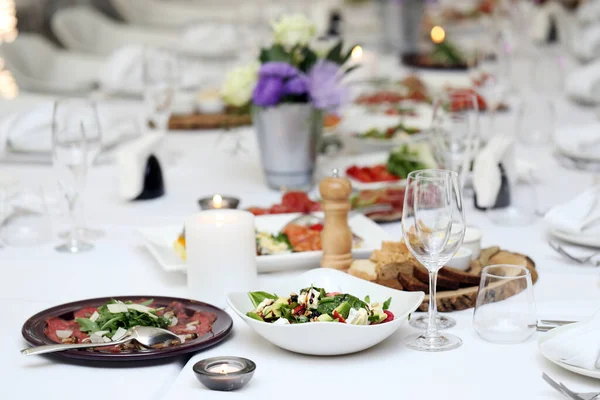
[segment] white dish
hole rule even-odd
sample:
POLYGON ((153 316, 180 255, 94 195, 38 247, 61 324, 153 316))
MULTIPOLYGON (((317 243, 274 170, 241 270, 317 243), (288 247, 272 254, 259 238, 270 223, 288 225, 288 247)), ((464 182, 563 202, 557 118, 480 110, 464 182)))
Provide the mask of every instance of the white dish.
POLYGON ((549 331, 538 339, 538 347, 540 352, 546 359, 559 366, 565 369, 570 371, 584 376, 591 377, 596 379, 600 379, 600 370, 590 370, 575 366, 567 364, 561 361, 553 359, 546 354, 543 349, 542 344, 551 339, 564 332, 565 332, 578 327, 579 323, 573 323, 556 328, 549 331))
POLYGON ((342 355, 361 351, 378 344, 398 330, 408 320, 408 315, 416 310, 424 299, 424 292, 405 292, 392 289, 357 278, 336 270, 319 268, 307 272, 294 278, 260 289, 268 292, 286 295, 313 284, 328 291, 337 291, 354 295, 362 299, 368 294, 373 301, 384 301, 391 297, 392 299, 389 309, 394 315, 394 321, 372 326, 361 326, 339 323, 319 322, 289 325, 275 325, 255 320, 246 316, 246 312, 252 311, 253 306, 246 292, 227 293, 227 302, 244 321, 261 336, 273 344, 289 351, 310 355, 342 355))
MULTIPOLYGON (((169 271, 185 271, 186 267, 185 262, 175 253, 173 245, 182 229, 183 225, 179 225, 138 229, 146 248, 164 270, 169 271)), ((298 253, 262 256, 257 256, 257 266, 260 273, 313 268, 320 266, 322 251, 311 251, 298 253)), ((361 248, 353 250, 354 259, 368 258, 373 250, 380 248, 382 241, 389 240, 389 235, 377 224, 363 215, 358 214, 352 216, 349 220, 349 225, 353 232, 364 240, 361 248)), ((255 219, 256 228, 260 231, 275 233, 279 232, 283 226, 294 218, 301 214, 283 214, 259 216, 255 219)), ((315 215, 322 215, 322 213, 315 213, 315 215)))
POLYGON ((483 235, 483 232, 479 229, 471 226, 467 226, 464 238, 462 247, 468 248, 471 252, 471 259, 474 260, 479 258, 481 250, 481 243, 483 235))
POLYGON ((585 125, 573 125, 561 128, 556 131, 555 142, 558 150, 569 157, 577 159, 592 161, 600 161, 600 143, 598 140, 598 133, 600 130, 600 124, 594 123, 585 125), (580 143, 589 143, 590 145, 580 147, 580 143))
POLYGON ((591 247, 600 248, 600 236, 596 235, 576 235, 564 232, 556 229, 551 229, 550 233, 560 239, 570 243, 591 247))
POLYGON ((472 251, 467 247, 462 246, 458 251, 452 259, 444 265, 458 270, 465 271, 469 268, 472 254, 472 251))

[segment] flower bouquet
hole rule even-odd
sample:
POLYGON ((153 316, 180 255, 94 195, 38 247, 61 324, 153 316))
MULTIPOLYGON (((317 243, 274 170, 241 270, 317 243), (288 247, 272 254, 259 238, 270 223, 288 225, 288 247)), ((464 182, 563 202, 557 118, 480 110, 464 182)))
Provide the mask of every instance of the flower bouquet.
POLYGON ((323 128, 323 112, 335 112, 348 97, 348 89, 341 83, 343 75, 358 66, 344 67, 351 54, 351 48, 344 50, 343 42, 339 41, 331 46, 316 46, 313 42, 316 32, 315 25, 302 14, 283 17, 272 25, 274 33, 274 43, 260 52, 259 61, 233 70, 229 73, 222 91, 222 97, 227 104, 241 109, 251 108, 253 123, 257 132, 263 167, 269 186, 278 189, 307 188, 311 186, 318 145, 323 128))

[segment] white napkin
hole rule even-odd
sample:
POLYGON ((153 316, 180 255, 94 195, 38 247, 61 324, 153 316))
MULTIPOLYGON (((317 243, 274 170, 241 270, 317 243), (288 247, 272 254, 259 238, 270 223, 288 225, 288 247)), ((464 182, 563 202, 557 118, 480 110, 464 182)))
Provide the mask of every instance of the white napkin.
MULTIPOLYGON (((38 153, 50 153, 52 149, 52 141, 51 137, 53 112, 53 103, 43 103, 25 111, 16 112, 5 117, 0 124, 0 153, 7 151, 38 153)), ((135 117, 131 115, 131 107, 124 107, 120 104, 111 105, 105 104, 97 104, 99 120, 102 130, 102 137, 103 145, 107 146, 117 143, 125 133, 134 134, 136 130, 135 117)))
POLYGON ((582 3, 578 8, 576 13, 577 19, 580 23, 585 24, 594 22, 600 20, 600 0, 588 0, 582 3))
POLYGON ((598 58, 600 55, 600 24, 593 24, 580 30, 578 34, 574 39, 572 44, 575 55, 583 61, 589 61, 598 58))
POLYGON ((119 191, 122 198, 128 201, 136 199, 142 193, 145 174, 148 158, 152 155, 159 159, 157 153, 165 134, 155 133, 147 133, 139 138, 124 145, 119 149, 116 156, 118 168, 119 180, 119 191))
POLYGON ((586 104, 594 104, 600 102, 600 59, 588 64, 575 69, 566 77, 566 90, 568 95, 575 100, 579 101, 586 104))
POLYGON ((545 215, 544 220, 550 230, 559 230, 563 232, 576 235, 591 236, 597 236, 600 232, 600 223, 590 225, 584 229, 581 228, 592 220, 600 218, 600 186, 594 186, 568 202, 552 208, 545 215))
POLYGON ((541 345, 543 352, 552 359, 558 360, 564 363, 590 370, 599 370, 596 365, 600 351, 600 312, 596 312, 594 316, 589 321, 578 323, 577 327, 564 332, 548 340, 541 345))
POLYGON ((593 123, 591 124, 566 126, 558 128, 555 135, 555 143, 558 151, 570 157, 574 158, 592 160, 600 160, 600 123, 593 123))
POLYGON ((501 185, 501 173, 498 165, 502 163, 506 174, 509 178, 516 177, 516 164, 514 158, 514 147, 515 141, 513 137, 503 136, 496 136, 491 139, 483 150, 476 157, 474 163, 472 177, 474 190, 477 196, 477 200, 478 206, 485 208, 491 207, 495 204, 501 185))
POLYGON ((239 38, 236 28, 233 24, 215 23, 204 23, 195 25, 189 28, 183 33, 181 47, 182 51, 191 55, 207 57, 228 57, 235 56, 239 46, 241 38, 239 38))
POLYGON ((547 41, 551 26, 551 20, 552 10, 548 7, 544 5, 540 7, 535 7, 532 13, 531 20, 531 24, 529 28, 529 33, 532 40, 537 43, 544 43, 547 41))

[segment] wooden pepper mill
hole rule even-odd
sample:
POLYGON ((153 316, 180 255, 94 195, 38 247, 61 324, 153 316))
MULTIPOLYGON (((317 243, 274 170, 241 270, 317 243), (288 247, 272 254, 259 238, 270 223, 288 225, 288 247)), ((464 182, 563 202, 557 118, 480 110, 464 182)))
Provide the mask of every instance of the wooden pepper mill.
POLYGON ((353 261, 352 254, 352 244, 353 238, 351 230, 348 224, 348 213, 351 207, 349 200, 352 189, 351 183, 345 178, 340 178, 337 169, 334 169, 332 177, 328 177, 322 180, 319 186, 320 193, 323 200, 322 206, 325 216, 325 221, 324 228, 321 234, 321 238, 323 253, 321 264, 322 267, 338 269, 340 270, 349 268, 353 261))

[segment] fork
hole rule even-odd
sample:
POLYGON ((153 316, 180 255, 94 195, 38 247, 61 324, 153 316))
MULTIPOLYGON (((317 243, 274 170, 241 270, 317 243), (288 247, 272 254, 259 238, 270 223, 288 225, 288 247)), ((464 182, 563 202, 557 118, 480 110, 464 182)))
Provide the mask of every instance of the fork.
MULTIPOLYGON (((558 253, 571 260, 579 264, 585 264, 592 260, 591 259, 600 254, 600 252, 595 252, 588 256, 575 256, 569 253, 561 246, 559 244, 552 241, 548 241, 549 246, 558 253)), ((600 261, 595 261, 595 267, 600 267, 600 261)))
POLYGON ((551 378, 545 373, 543 373, 542 376, 545 381, 551 386, 559 392, 573 400, 596 400, 600 396, 600 392, 596 392, 580 393, 574 392, 569 389, 563 384, 555 381, 551 378))

